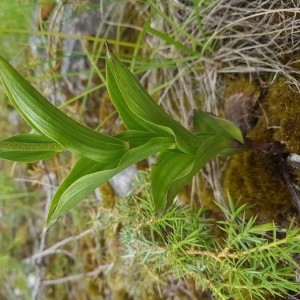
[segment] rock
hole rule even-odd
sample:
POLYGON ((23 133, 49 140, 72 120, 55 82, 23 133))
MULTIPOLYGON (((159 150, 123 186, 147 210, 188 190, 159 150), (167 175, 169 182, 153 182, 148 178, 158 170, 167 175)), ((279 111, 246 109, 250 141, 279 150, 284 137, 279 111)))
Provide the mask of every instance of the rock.
POLYGON ((258 118, 257 117, 258 101, 261 95, 261 91, 259 87, 253 83, 244 79, 242 79, 229 84, 225 91, 224 96, 224 110, 225 118, 232 122, 240 128, 243 134, 248 133, 253 127, 256 123, 258 118))

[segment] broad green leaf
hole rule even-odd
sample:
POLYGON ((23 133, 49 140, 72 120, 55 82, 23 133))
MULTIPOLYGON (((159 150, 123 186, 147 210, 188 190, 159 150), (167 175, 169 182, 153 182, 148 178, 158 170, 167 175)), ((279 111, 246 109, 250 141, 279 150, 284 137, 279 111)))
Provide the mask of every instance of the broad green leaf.
POLYGON ((48 101, 21 76, 13 67, 0 57, 0 75, 6 92, 11 102, 23 118, 32 128, 56 142, 60 144, 65 149, 71 151, 77 155, 86 157, 101 162, 107 162, 120 156, 125 153, 128 145, 117 139, 97 132, 78 123, 66 115, 48 101))
MULTIPOLYGON (((223 135, 228 141, 228 147, 227 147, 218 154, 220 156, 230 156, 241 153, 246 150, 243 147, 239 148, 238 148, 234 145, 232 145, 233 141, 229 136, 225 135, 223 135)), ((200 134, 196 134, 199 139, 200 140, 204 142, 209 138, 217 135, 217 133, 198 133, 200 134)))
POLYGON ((34 162, 51 158, 52 157, 62 150, 61 146, 52 140, 44 136, 36 134, 20 134, 0 141, 0 158, 14 161, 19 162, 34 162))
POLYGON ((210 161, 214 158, 231 148, 231 141, 228 137, 221 134, 218 134, 207 139, 198 149, 195 159, 192 172, 195 174, 201 169, 205 166, 206 163, 210 161))
MULTIPOLYGON (((60 186, 56 192, 51 204, 48 214, 50 217, 54 212, 59 202, 61 197, 66 190, 80 178, 90 174, 105 170, 108 170, 116 168, 119 162, 118 160, 114 160, 109 163, 101 163, 91 160, 87 158, 80 158, 64 181, 60 186)), ((147 143, 148 146, 150 140, 158 136, 154 133, 148 133, 137 131, 131 130, 127 130, 115 136, 133 147, 139 146, 147 143)), ((155 139, 159 142, 162 141, 164 145, 155 145, 155 149, 159 147, 173 148, 172 140, 168 142, 167 138, 162 139, 155 139)), ((89 191, 81 197, 83 198, 94 190, 99 184, 96 178, 96 187, 92 186, 90 191, 89 191)))
MULTIPOLYGON (((133 148, 141 145, 146 143, 152 139, 155 138, 161 137, 160 133, 154 132, 146 132, 135 130, 127 130, 115 135, 116 138, 121 140, 129 145, 129 148, 133 148)), ((164 137, 164 141, 169 141, 170 145, 170 147, 175 148, 174 138, 170 137, 164 137)))
POLYGON ((176 193, 172 187, 175 183, 182 178, 186 179, 186 184, 190 178, 186 178, 193 168, 193 164, 195 159, 195 155, 187 154, 177 150, 171 150, 169 151, 165 151, 159 154, 156 164, 153 167, 151 171, 151 180, 153 199, 155 207, 158 212, 164 212, 169 206, 178 192, 182 189, 185 183, 179 185, 176 193))
POLYGON ((1 159, 24 163, 32 163, 40 161, 49 159, 57 154, 56 152, 47 151, 39 152, 35 152, 17 151, 0 151, 0 157, 1 159))
POLYGON ((156 104, 144 88, 129 70, 108 50, 106 62, 107 86, 112 101, 119 113, 123 122, 128 129, 137 130, 148 132, 159 132, 163 136, 174 136, 177 145, 183 152, 190 153, 195 152, 199 143, 198 138, 177 122, 173 118, 163 111, 161 107, 156 104))
MULTIPOLYGON (((83 157, 77 161, 77 162, 68 175, 60 185, 57 190, 51 202, 50 207, 48 213, 47 222, 49 226, 54 223, 58 216, 55 218, 54 214, 60 202, 62 196, 68 189, 72 184, 76 183, 76 181, 83 177, 83 178, 87 175, 100 171, 106 168, 110 169, 117 166, 118 162, 116 161, 109 163, 100 163, 96 161, 83 157)), ((82 196, 82 199, 86 196, 94 190, 97 186, 94 189, 94 184, 92 188, 91 186, 91 191, 82 196)), ((76 205, 81 199, 80 199, 73 205, 76 205)), ((61 213, 62 216, 65 213, 61 213)), ((89 184, 87 182, 87 187, 89 184)))
POLYGON ((195 155, 188 154, 173 150, 162 152, 159 156, 157 163, 152 169, 151 176, 153 198, 156 209, 161 212, 166 210, 172 203, 177 194, 192 178, 198 171, 204 167, 206 163, 230 147, 230 141, 227 136, 216 135, 208 138, 200 146, 195 155))
POLYGON ((244 139, 242 134, 239 128, 229 121, 215 116, 209 113, 201 111, 195 111, 194 114, 194 124, 195 128, 198 133, 205 133, 205 132, 209 133, 224 134, 228 136, 230 138, 239 142, 243 144, 244 143, 244 139))
POLYGON ((147 142, 135 148, 128 150, 119 160, 106 164, 100 164, 85 158, 79 160, 63 183, 59 187, 53 199, 49 210, 47 224, 51 225, 57 218, 66 213, 81 200, 96 189, 98 186, 107 181, 112 177, 133 164, 146 158, 151 155, 165 150, 173 146, 168 138, 161 137, 157 137, 151 139, 147 142))

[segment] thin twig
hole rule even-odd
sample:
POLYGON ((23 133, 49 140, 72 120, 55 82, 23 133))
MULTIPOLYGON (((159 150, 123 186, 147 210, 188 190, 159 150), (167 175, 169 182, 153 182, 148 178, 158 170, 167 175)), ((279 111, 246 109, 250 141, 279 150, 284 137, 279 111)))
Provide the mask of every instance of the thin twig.
POLYGON ((91 278, 96 277, 104 271, 108 269, 111 265, 112 264, 107 264, 106 265, 102 265, 98 266, 95 270, 85 273, 82 273, 74 275, 67 276, 57 279, 49 280, 45 280, 40 283, 44 286, 48 286, 66 283, 67 282, 71 282, 78 281, 84 278, 91 278))
MULTIPOLYGON (((37 263, 35 267, 35 272, 36 278, 35 283, 32 290, 31 299, 34 300, 38 299, 38 297, 40 290, 41 283, 44 277, 45 273, 45 268, 41 266, 41 262, 42 256, 38 257, 36 261, 37 263)), ((46 199, 46 203, 44 212, 44 216, 46 216, 48 211, 50 206, 50 203, 54 193, 54 188, 53 190, 52 186, 55 186, 55 175, 49 172, 45 164, 42 162, 45 172, 46 175, 45 180, 48 181, 50 188, 48 186, 44 186, 47 195, 46 199)), ((41 234, 40 242, 37 253, 42 253, 46 245, 46 238, 47 236, 46 231, 46 227, 45 224, 41 234)))
POLYGON ((36 261, 46 256, 53 254, 57 254, 58 252, 58 250, 57 249, 71 242, 79 240, 84 237, 94 232, 95 228, 89 228, 78 235, 69 237, 63 240, 58 242, 52 246, 42 251, 36 253, 28 258, 27 258, 23 261, 26 263, 32 263, 32 265, 36 261))

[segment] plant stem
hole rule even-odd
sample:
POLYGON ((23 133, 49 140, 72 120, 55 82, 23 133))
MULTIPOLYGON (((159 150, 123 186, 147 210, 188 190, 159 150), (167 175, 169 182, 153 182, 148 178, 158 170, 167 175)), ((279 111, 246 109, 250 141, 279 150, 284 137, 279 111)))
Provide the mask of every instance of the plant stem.
POLYGON ((267 153, 272 154, 289 154, 289 152, 286 148, 285 144, 281 143, 277 141, 271 142, 262 142, 264 143, 253 141, 247 138, 244 138, 244 142, 243 144, 235 140, 233 141, 232 142, 231 146, 238 149, 240 148, 245 150, 249 150, 267 153))

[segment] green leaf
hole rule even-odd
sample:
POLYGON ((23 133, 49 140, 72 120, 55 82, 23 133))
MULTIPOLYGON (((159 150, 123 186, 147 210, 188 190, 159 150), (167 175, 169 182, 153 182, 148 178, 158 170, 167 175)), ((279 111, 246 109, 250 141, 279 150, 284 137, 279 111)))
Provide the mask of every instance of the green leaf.
POLYGON ((36 162, 42 160, 48 159, 52 157, 62 150, 61 146, 52 140, 44 136, 36 134, 20 134, 0 141, 0 158, 14 161, 19 162, 36 162))
MULTIPOLYGON (((135 130, 126 130, 114 136, 124 142, 126 142, 129 146, 129 148, 133 148, 141 145, 146 143, 152 139, 161 137, 160 133, 154 132, 146 132, 135 130)), ((174 148, 175 146, 174 139, 171 137, 163 137, 164 141, 169 141, 170 145, 170 147, 174 148)))
POLYGON ((156 104, 144 88, 128 69, 108 50, 106 62, 107 86, 112 101, 119 113, 125 126, 129 129, 147 132, 157 132, 161 134, 161 136, 167 136, 175 138, 176 144, 183 152, 190 153, 195 152, 199 143, 198 138, 177 122, 156 104))
POLYGON ((149 156, 172 147, 169 138, 157 137, 149 140, 140 146, 129 150, 117 161, 113 161, 107 164, 100 164, 85 158, 80 159, 68 176, 60 186, 57 191, 51 203, 48 215, 47 224, 51 225, 57 218, 66 213, 81 200, 96 189, 100 185, 108 180, 112 177, 133 164, 148 157, 149 156))
POLYGON ((152 168, 151 177, 153 198, 156 209, 161 212, 169 208, 178 192, 187 184, 198 171, 204 167, 206 163, 230 147, 230 141, 227 136, 216 135, 208 138, 199 147, 195 155, 188 154, 173 150, 163 152, 159 155, 158 160, 154 167, 152 168))
POLYGON ((232 139, 232 140, 236 140, 241 143, 243 144, 244 143, 244 139, 242 134, 239 128, 229 121, 215 116, 209 113, 201 111, 195 111, 194 114, 194 124, 195 128, 198 133, 205 133, 223 134, 232 139))
MULTIPOLYGON (((59 216, 63 215, 66 212, 63 212, 60 214, 55 213, 60 203, 62 195, 69 189, 69 187, 81 178, 83 178, 87 175, 95 173, 102 170, 106 168, 110 169, 115 167, 118 162, 104 163, 100 163, 90 159, 84 157, 79 159, 68 175, 60 185, 57 190, 53 198, 48 212, 47 223, 49 225, 53 224, 59 216)), ((73 206, 74 206, 82 199, 94 190, 98 185, 94 186, 92 182, 92 188, 86 194, 82 194, 81 198, 75 200, 73 206)), ((89 186, 89 182, 87 182, 86 185, 89 186)), ((73 200, 68 200, 71 201, 73 200)))
POLYGON ((71 151, 77 155, 86 157, 101 162, 107 162, 125 153, 127 145, 118 139, 96 132, 78 123, 66 115, 48 101, 35 89, 9 64, 0 56, 0 75, 6 92, 11 102, 23 118, 32 128, 61 145, 65 149, 71 151))
POLYGON ((193 167, 195 156, 188 154, 182 152, 177 150, 169 150, 171 151, 166 151, 159 154, 156 164, 153 167, 151 171, 151 180, 153 199, 155 207, 158 212, 162 212, 166 210, 171 204, 173 200, 176 195, 190 179, 187 177, 190 173, 193 167))

